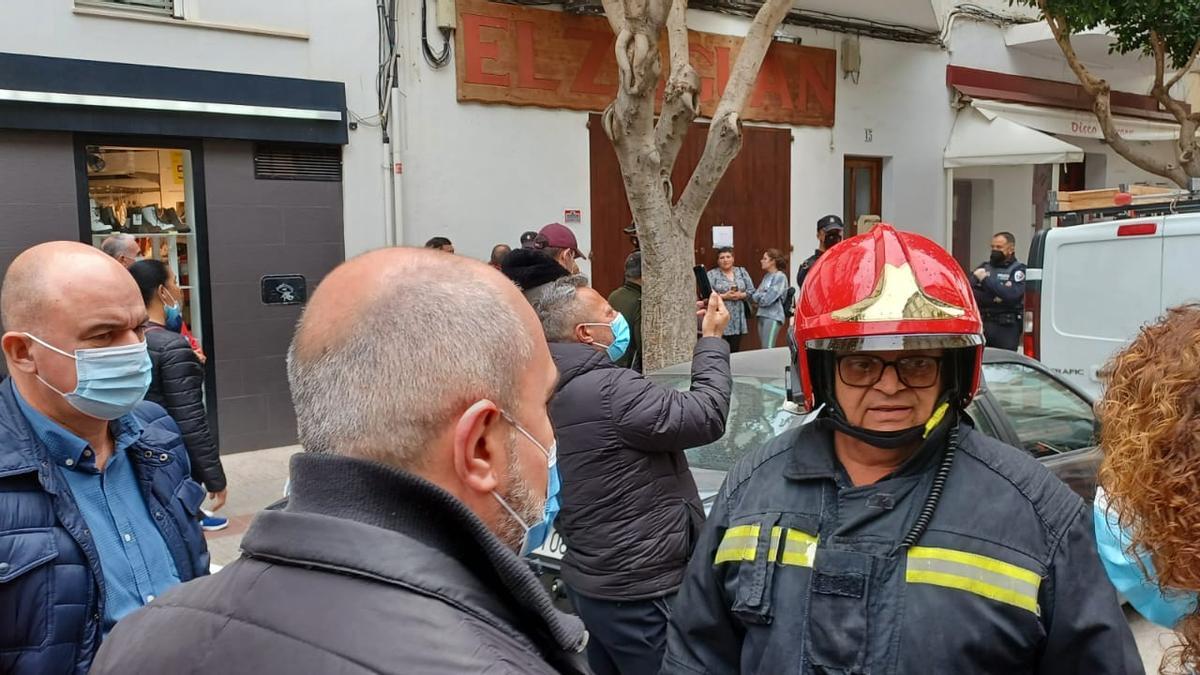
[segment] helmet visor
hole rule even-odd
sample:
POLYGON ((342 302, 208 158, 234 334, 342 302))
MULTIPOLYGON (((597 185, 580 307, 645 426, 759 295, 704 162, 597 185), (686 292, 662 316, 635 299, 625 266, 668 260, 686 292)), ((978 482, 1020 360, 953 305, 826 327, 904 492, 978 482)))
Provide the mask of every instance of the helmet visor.
POLYGON ((807 349, 843 353, 881 351, 910 351, 977 347, 984 344, 983 336, 976 334, 927 334, 925 335, 889 335, 830 338, 811 340, 805 342, 807 349))

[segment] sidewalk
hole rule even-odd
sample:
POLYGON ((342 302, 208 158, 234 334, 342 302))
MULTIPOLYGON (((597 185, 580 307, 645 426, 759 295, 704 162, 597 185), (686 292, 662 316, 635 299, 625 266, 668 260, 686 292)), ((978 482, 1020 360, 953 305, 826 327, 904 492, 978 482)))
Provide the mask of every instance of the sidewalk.
POLYGON ((238 558, 241 539, 254 515, 265 507, 281 498, 288 475, 289 457, 302 449, 296 445, 234 454, 222 456, 222 462, 226 473, 228 486, 228 500, 218 515, 229 519, 229 526, 223 530, 205 533, 213 563, 223 566, 238 558))

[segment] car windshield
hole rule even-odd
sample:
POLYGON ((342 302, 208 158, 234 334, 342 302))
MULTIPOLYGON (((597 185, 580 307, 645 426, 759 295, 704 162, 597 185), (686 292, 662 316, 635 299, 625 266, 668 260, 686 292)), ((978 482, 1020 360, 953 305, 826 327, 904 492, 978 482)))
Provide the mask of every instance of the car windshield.
MULTIPOLYGON (((763 445, 774 437, 801 420, 800 416, 782 409, 786 398, 782 369, 775 377, 765 377, 734 375, 730 414, 726 425, 727 433, 716 442, 686 450, 689 465, 694 468, 727 471, 745 453, 763 445)), ((690 386, 690 375, 681 373, 649 375, 655 382, 686 392, 690 386)))

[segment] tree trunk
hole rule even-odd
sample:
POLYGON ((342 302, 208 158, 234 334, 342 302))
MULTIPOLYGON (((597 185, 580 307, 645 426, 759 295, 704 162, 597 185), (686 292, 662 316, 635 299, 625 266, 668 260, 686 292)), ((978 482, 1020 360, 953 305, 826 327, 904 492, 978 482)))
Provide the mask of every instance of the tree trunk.
POLYGON ((645 371, 691 360, 697 334, 696 295, 692 264, 695 256, 693 239, 677 223, 669 222, 657 227, 638 228, 657 231, 649 240, 641 239, 644 270, 654 270, 653 274, 645 274, 642 305, 643 347, 645 371))

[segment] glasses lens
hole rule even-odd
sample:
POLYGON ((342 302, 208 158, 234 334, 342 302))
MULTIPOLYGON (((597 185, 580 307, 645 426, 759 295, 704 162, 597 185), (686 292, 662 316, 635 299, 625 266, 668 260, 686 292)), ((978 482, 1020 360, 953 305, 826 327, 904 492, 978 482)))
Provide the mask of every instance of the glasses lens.
POLYGON ((877 357, 865 355, 852 355, 841 358, 838 362, 839 376, 845 384, 852 386, 866 387, 872 385, 879 380, 883 367, 883 361, 877 357))
POLYGON ((900 379, 905 385, 915 388, 924 388, 934 385, 938 379, 940 362, 936 357, 926 356, 914 356, 898 359, 896 363, 897 371, 900 379))

